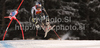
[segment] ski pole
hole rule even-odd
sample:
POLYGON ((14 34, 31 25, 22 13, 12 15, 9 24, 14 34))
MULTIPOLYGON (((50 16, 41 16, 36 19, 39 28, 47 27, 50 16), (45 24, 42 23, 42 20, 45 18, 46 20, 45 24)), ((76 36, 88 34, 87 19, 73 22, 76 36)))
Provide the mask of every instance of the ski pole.
POLYGON ((53 30, 60 40, 61 40, 61 39, 58 34, 57 34, 55 30, 53 30))

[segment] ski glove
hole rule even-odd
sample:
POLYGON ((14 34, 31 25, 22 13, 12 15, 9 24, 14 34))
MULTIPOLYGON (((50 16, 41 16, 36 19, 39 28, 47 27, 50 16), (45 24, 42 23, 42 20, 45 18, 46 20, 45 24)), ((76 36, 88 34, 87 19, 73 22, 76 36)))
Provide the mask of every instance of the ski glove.
POLYGON ((45 17, 48 18, 48 16, 45 17))
POLYGON ((35 22, 36 18, 32 18, 32 22, 35 22))

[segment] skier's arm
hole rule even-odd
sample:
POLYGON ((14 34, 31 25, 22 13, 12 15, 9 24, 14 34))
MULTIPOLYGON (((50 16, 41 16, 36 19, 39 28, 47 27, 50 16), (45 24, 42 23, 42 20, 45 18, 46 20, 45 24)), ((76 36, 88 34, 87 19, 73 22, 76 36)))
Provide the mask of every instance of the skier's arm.
POLYGON ((35 15, 35 11, 33 7, 31 10, 32 17, 33 19, 35 15))
POLYGON ((35 9, 33 7, 31 10, 32 17, 32 21, 35 22, 36 18, 35 13, 35 9))
POLYGON ((43 10, 43 11, 45 15, 46 21, 47 23, 49 21, 49 17, 44 7, 43 10))
POLYGON ((45 15, 45 17, 48 17, 48 15, 44 7, 42 10, 42 11, 45 15))

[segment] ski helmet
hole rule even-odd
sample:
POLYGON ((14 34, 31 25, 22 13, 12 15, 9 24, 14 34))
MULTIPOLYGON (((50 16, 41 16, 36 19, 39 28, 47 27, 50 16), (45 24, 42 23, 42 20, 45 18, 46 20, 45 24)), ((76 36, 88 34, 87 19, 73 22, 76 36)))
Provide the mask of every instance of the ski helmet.
POLYGON ((42 4, 40 2, 36 2, 36 6, 37 5, 41 4, 40 5, 42 4))
POLYGON ((41 8, 41 3, 40 2, 36 2, 36 8, 41 8))

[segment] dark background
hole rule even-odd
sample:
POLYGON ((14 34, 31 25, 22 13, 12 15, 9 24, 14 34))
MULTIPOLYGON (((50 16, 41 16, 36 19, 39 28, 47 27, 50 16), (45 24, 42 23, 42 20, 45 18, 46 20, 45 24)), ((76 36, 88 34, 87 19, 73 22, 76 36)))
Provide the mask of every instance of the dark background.
MULTIPOLYGON (((85 30, 61 30, 57 31, 58 35, 65 40, 99 40, 100 38, 100 1, 98 0, 43 0, 44 2, 41 1, 41 2, 46 10, 50 18, 59 17, 57 18, 62 18, 62 19, 67 16, 72 18, 71 20, 73 21, 69 22, 66 22, 68 23, 64 22, 55 23, 51 24, 53 25, 55 24, 56 26, 61 24, 66 26, 67 25, 73 25, 80 26, 81 24, 85 24, 85 30)), ((2 40, 3 36, 7 26, 10 21, 9 19, 4 19, 4 16, 9 16, 9 11, 7 14, 7 10, 10 10, 17 9, 17 8, 19 5, 21 1, 22 0, 0 0, 0 40, 2 40)), ((24 0, 24 1, 20 9, 19 10, 19 14, 17 15, 17 19, 21 22, 26 22, 30 19, 28 18, 31 17, 31 10, 32 6, 34 6, 36 0, 24 0)), ((47 37, 45 39, 44 36, 44 31, 42 30, 39 31, 38 36, 38 37, 35 36, 36 32, 36 30, 27 30, 29 31, 24 31, 25 37, 25 39, 29 39, 29 40, 33 39, 33 38, 37 40, 40 39, 46 40, 51 39, 58 39, 58 38, 54 32, 52 31, 49 32, 47 37)), ((13 21, 6 35, 5 40, 21 40, 22 38, 21 31, 19 30, 15 30, 15 24, 18 22, 14 21, 13 21)))

